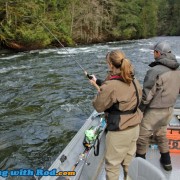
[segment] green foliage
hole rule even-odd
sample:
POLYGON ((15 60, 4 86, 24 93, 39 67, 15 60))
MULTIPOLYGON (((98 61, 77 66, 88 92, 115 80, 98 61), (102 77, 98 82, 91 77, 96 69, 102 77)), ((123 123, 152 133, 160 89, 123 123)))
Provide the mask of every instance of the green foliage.
POLYGON ((131 39, 146 38, 158 35, 180 35, 180 23, 179 19, 180 15, 180 0, 152 0, 148 1, 140 0, 60 0, 28 0, 13 0, 4 1, 0 0, 0 41, 15 42, 31 47, 34 45, 38 45, 38 47, 45 47, 51 45, 59 45, 57 39, 65 45, 71 46, 77 43, 88 43, 112 40, 131 39), (42 21, 47 27, 43 27, 42 21), (56 38, 51 34, 52 32, 56 37, 56 38))
POLYGON ((170 11, 170 15, 171 15, 169 19, 169 27, 168 25, 169 29, 170 35, 179 35, 180 33, 180 19, 179 21, 180 13, 180 1, 178 0, 169 0, 170 11))
POLYGON ((133 27, 129 27, 131 28, 127 28, 123 31, 123 35, 125 38, 123 39, 130 39, 136 37, 135 35, 136 33, 136 29, 133 27))
POLYGON ((142 2, 142 3, 141 7, 142 5, 141 18, 142 26, 141 26, 142 28, 141 35, 143 38, 155 36, 156 35, 158 22, 157 21, 157 0, 152 0, 150 1, 146 1, 146 3, 142 2))
POLYGON ((44 28, 43 27, 39 25, 35 26, 27 25, 23 25, 25 26, 19 27, 16 31, 16 38, 18 41, 24 43, 22 44, 27 44, 28 42, 28 45, 31 45, 35 43, 37 44, 41 44, 42 47, 44 47, 50 44, 51 43, 51 39, 49 38, 48 34, 44 32, 44 28))
POLYGON ((1 36, 5 37, 5 39, 7 39, 11 40, 15 39, 15 34, 12 30, 11 25, 10 27, 7 23, 7 25, 1 25, 2 32, 1 36))

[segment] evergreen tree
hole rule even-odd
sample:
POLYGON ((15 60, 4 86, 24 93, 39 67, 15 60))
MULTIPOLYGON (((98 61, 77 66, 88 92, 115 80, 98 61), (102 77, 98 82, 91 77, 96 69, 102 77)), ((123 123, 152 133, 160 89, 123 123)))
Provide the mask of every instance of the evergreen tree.
POLYGON ((1 45, 5 45, 8 47, 33 49, 46 47, 52 45, 59 46, 59 44, 49 31, 50 30, 63 44, 68 46, 73 45, 76 43, 89 43, 118 40, 127 39, 131 39, 146 38, 158 35, 180 35, 180 23, 179 19, 180 15, 180 0, 153 0, 149 1, 139 0, 60 0, 28 0, 30 1, 22 0, 0 0, 0 39, 1 45))

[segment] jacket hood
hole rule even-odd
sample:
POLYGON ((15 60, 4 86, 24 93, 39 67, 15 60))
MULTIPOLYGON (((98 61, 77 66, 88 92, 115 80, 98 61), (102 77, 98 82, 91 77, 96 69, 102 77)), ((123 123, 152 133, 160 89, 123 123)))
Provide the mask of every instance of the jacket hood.
POLYGON ((165 53, 167 54, 162 54, 160 57, 155 59, 155 61, 148 65, 151 67, 153 67, 157 65, 163 65, 171 69, 175 69, 174 70, 178 68, 180 65, 177 61, 176 56, 171 53, 165 53))

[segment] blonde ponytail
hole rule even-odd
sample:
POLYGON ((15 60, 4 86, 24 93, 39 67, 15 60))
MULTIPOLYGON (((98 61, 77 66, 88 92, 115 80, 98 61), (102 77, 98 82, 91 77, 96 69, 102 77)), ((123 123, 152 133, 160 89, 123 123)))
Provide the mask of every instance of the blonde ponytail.
POLYGON ((132 82, 133 78, 133 69, 132 65, 129 60, 125 58, 125 60, 124 58, 122 64, 120 68, 121 75, 124 81, 128 84, 130 84, 132 82))
POLYGON ((133 68, 131 63, 130 60, 126 58, 124 53, 122 51, 116 50, 114 51, 113 51, 107 54, 106 58, 108 62, 112 63, 112 65, 116 68, 120 70, 119 76, 120 75, 121 75, 124 82, 130 85, 131 81, 132 83, 133 77, 133 68))

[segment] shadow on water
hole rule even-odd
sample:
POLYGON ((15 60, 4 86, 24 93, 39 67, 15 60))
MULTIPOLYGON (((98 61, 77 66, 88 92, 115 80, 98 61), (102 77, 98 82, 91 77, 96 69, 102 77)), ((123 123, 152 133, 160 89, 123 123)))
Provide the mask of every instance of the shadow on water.
MULTIPOLYGON (((84 75, 82 71, 77 65, 74 59, 76 60, 90 73, 96 74, 98 78, 104 79, 107 69, 105 61, 106 52, 116 49, 122 49, 131 60, 135 68, 136 76, 142 84, 145 74, 148 69, 148 64, 153 60, 153 56, 149 49, 149 45, 163 39, 168 39, 171 43, 175 54, 180 57, 178 48, 180 45, 180 37, 158 37, 156 38, 130 41, 116 42, 112 42, 104 44, 99 44, 88 46, 84 46, 76 48, 67 48, 69 53, 63 49, 49 49, 16 54, 0 55, 0 88, 1 86, 0 106, 0 169, 13 169, 28 168, 32 169, 41 168, 48 168, 58 155, 73 137, 93 111, 92 103, 91 102, 97 91, 89 84, 88 80, 84 75)), ((180 97, 176 106, 180 107, 180 97)))

